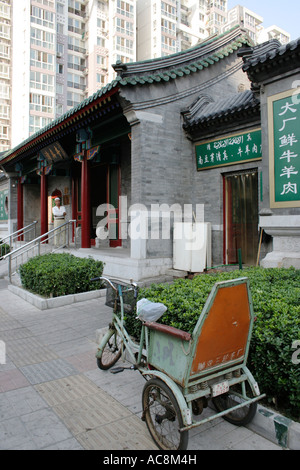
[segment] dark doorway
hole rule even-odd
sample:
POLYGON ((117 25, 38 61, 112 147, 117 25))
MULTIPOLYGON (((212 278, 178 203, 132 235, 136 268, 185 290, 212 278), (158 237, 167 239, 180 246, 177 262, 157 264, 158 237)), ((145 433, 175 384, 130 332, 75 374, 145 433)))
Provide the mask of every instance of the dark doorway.
POLYGON ((258 174, 257 170, 251 170, 246 172, 233 174, 224 176, 224 190, 225 199, 224 203, 225 217, 224 243, 225 249, 225 264, 234 264, 238 262, 238 251, 240 248, 242 255, 242 263, 248 265, 255 265, 257 256, 258 238, 258 174))

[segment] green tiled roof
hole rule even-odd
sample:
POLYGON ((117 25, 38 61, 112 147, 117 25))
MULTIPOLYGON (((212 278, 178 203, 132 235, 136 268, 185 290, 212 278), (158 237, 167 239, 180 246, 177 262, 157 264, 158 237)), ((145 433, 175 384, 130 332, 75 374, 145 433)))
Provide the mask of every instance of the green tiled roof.
MULTIPOLYGON (((163 58, 166 64, 174 62, 179 63, 180 58, 181 65, 160 69, 151 73, 147 70, 144 74, 133 73, 130 69, 132 64, 128 64, 128 71, 126 76, 119 75, 111 82, 84 100, 79 104, 22 142, 13 149, 6 152, 0 159, 0 161, 6 160, 8 157, 45 133, 58 126, 62 123, 83 111, 91 104, 114 93, 121 87, 133 86, 167 82, 195 73, 211 66, 228 56, 240 48, 253 45, 247 34, 239 28, 235 27, 228 32, 211 39, 188 50, 163 58), (198 58, 190 62, 184 63, 184 58, 191 57, 191 53, 195 57, 198 53, 198 58), (202 52, 206 50, 214 51, 207 54, 202 52), (214 49, 214 44, 218 45, 214 49)), ((140 65, 141 71, 146 63, 146 70, 149 69, 148 63, 160 63, 160 58, 133 64, 136 66, 140 65)))

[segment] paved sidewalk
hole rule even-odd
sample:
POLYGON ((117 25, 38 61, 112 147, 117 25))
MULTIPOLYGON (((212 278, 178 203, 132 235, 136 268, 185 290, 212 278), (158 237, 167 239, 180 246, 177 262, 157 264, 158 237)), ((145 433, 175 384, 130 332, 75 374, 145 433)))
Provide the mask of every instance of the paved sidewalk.
MULTIPOLYGON (((105 306, 104 298, 91 300, 54 309, 41 311, 7 290, 7 282, 0 279, 0 340, 6 343, 6 364, 0 366, 0 450, 34 449, 48 449, 147 450, 157 449, 148 432, 146 425, 140 420, 142 390, 145 382, 138 372, 128 370, 116 375, 97 369, 95 357, 96 345, 95 341, 97 329, 107 326, 111 318, 111 309, 105 306)), ((213 449, 218 450, 226 449, 249 450, 278 450, 282 448, 246 428, 237 428, 221 418, 189 432, 189 450, 213 449)))

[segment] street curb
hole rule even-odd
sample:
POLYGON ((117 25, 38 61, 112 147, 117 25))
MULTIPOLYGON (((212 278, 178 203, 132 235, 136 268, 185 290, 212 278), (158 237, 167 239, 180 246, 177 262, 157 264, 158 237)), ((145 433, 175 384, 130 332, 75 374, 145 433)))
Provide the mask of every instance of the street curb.
POLYGON ((292 450, 300 450, 300 424, 289 419, 258 404, 257 412, 252 421, 246 427, 256 433, 266 438, 272 442, 284 448, 292 450))
POLYGON ((73 303, 85 301, 97 298, 104 297, 106 294, 106 289, 95 290, 87 292, 57 297, 46 299, 38 295, 31 293, 20 287, 10 284, 8 286, 8 290, 22 298, 24 300, 30 303, 36 307, 41 310, 45 310, 73 304, 73 303))

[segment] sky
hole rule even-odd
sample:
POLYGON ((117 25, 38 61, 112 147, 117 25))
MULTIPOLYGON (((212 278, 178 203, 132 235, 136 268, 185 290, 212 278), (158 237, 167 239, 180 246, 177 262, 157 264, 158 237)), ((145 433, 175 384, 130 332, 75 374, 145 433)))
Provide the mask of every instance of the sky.
POLYGON ((239 4, 251 10, 264 18, 263 26, 266 27, 271 26, 275 24, 291 34, 291 40, 294 40, 300 37, 300 24, 299 20, 300 14, 300 4, 299 0, 228 0, 228 10, 239 4))

